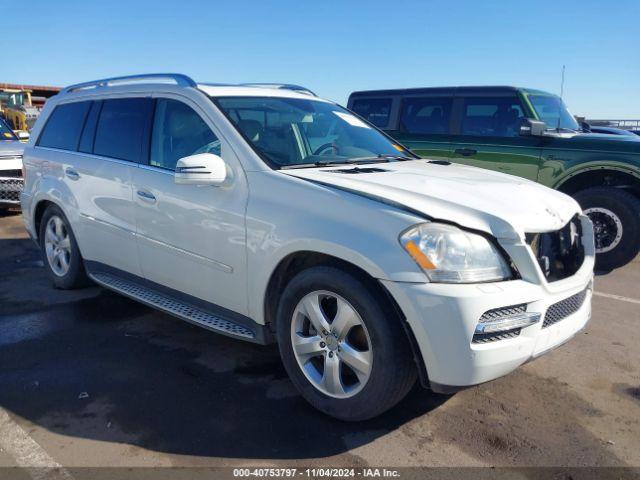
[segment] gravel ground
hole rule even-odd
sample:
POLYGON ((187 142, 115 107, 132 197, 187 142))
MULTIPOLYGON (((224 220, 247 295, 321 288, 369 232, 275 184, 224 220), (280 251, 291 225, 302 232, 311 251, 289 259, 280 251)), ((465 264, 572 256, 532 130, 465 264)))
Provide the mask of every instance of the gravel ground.
POLYGON ((298 396, 285 374, 275 348, 252 345, 213 334, 96 287, 71 292, 52 289, 33 243, 27 238, 19 214, 0 217, 0 466, 58 465, 70 468, 88 466, 176 466, 187 467, 232 466, 505 466, 640 467, 640 260, 596 279, 592 322, 567 344, 503 378, 447 397, 435 396, 418 388, 387 415, 355 425, 335 421, 315 411, 298 396))

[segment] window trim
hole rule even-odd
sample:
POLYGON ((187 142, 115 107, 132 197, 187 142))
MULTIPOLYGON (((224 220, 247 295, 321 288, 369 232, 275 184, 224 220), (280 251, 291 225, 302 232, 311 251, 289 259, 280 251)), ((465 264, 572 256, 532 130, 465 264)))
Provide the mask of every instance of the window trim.
POLYGON ((101 100, 88 100, 91 104, 91 105, 85 117, 82 129, 81 128, 80 136, 78 140, 78 144, 75 151, 79 153, 84 153, 93 154, 93 150, 94 148, 96 131, 102 108, 104 102, 101 100), (83 152, 79 150, 86 127, 87 129, 87 124, 90 115, 94 107, 98 109, 95 123, 92 128, 93 130, 92 132, 88 132, 91 136, 91 143, 90 152, 83 152), (96 103, 99 106, 95 107, 96 103))

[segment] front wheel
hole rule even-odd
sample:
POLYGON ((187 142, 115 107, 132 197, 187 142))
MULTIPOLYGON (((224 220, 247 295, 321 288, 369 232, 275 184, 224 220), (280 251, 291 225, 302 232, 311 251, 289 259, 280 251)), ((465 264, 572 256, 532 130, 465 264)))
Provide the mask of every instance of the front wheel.
POLYGON ((277 317, 277 334, 280 352, 285 367, 294 384, 309 403, 326 414, 343 420, 356 421, 374 417, 389 409, 403 398, 416 381, 416 369, 412 358, 410 345, 395 313, 391 311, 357 278, 339 269, 330 267, 316 267, 304 271, 295 276, 286 287, 280 300, 277 317))
POLYGON ((596 249, 596 268, 602 270, 610 270, 624 265, 634 259, 640 250, 640 200, 629 192, 622 189, 610 187, 593 187, 578 192, 574 196, 593 223, 596 249))

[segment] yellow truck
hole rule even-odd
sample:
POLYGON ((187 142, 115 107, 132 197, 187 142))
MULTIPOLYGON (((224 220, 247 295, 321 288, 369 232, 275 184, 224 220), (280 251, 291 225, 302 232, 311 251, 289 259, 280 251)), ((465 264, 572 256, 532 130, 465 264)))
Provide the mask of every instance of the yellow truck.
POLYGON ((31 90, 15 89, 8 89, 4 88, 0 90, 0 115, 21 139, 28 137, 28 134, 38 116, 39 112, 37 108, 32 105, 31 90))

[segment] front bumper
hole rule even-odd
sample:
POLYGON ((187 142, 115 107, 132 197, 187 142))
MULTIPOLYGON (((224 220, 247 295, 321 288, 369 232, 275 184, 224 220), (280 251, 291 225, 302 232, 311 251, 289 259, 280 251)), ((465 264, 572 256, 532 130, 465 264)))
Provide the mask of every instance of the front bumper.
POLYGON ((509 246, 512 258, 517 257, 529 261, 530 273, 517 280, 480 284, 403 283, 384 280, 382 282, 397 302, 412 330, 426 369, 428 379, 434 390, 444 392, 489 381, 509 373, 521 365, 566 342, 584 327, 591 317, 591 302, 593 283, 593 268, 595 255, 591 229, 585 235, 585 259, 580 269, 571 277, 548 284, 534 269, 535 259, 525 244, 509 246), (521 306, 526 304, 526 312, 538 312, 541 320, 517 330, 514 334, 483 342, 473 341, 479 321, 485 313, 507 307, 521 306))
POLYGON ((396 299, 401 299, 399 303, 412 329, 425 363, 429 381, 442 386, 463 387, 485 382, 507 374, 526 362, 564 343, 584 327, 591 317, 591 276, 582 283, 569 291, 548 295, 536 286, 520 280, 495 284, 445 286, 432 284, 404 284, 389 282, 383 282, 396 299), (544 329, 542 319, 534 325, 522 328, 517 336, 486 343, 474 343, 473 338, 477 324, 483 313, 496 308, 526 303, 528 311, 540 312, 543 319, 550 306, 581 292, 586 289, 586 297, 578 310, 544 329))

